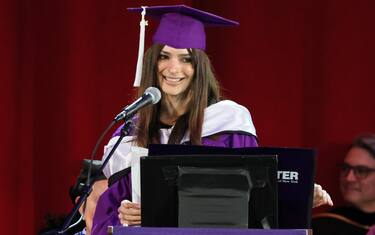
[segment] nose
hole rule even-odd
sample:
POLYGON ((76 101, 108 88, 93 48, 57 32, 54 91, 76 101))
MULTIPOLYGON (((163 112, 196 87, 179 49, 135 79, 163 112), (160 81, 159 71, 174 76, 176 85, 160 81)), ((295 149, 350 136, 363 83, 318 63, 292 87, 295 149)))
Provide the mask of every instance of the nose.
POLYGON ((176 59, 171 59, 168 64, 168 68, 167 66, 168 72, 170 72, 172 74, 176 74, 180 72, 181 68, 181 66, 180 62, 176 59))
POLYGON ((353 169, 350 169, 346 175, 345 174, 345 179, 348 181, 356 181, 357 179, 354 173, 353 169))

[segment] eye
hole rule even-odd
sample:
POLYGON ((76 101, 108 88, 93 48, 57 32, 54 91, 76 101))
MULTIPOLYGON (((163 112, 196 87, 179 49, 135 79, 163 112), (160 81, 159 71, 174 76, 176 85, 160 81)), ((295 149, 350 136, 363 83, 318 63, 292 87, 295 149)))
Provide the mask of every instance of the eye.
POLYGON ((192 58, 190 57, 182 57, 181 60, 183 63, 192 63, 192 58))
POLYGON ((159 60, 165 60, 169 58, 167 55, 163 54, 159 54, 158 59, 159 60))
POLYGON ((359 175, 367 175, 371 170, 369 168, 362 166, 358 166, 356 167, 356 171, 357 171, 359 175))
POLYGON ((341 170, 344 172, 349 172, 351 168, 351 166, 348 166, 350 165, 344 163, 344 164, 341 165, 341 170))

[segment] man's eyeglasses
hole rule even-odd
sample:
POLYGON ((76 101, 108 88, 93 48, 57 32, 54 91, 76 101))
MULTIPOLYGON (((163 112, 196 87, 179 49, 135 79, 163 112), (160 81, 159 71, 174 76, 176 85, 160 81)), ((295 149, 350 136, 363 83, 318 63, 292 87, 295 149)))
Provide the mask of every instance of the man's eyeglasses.
POLYGON ((367 177, 370 174, 374 172, 375 172, 375 170, 374 168, 370 168, 362 165, 359 165, 353 166, 346 163, 343 163, 341 166, 341 173, 345 176, 347 176, 352 169, 356 178, 359 179, 363 179, 367 177))

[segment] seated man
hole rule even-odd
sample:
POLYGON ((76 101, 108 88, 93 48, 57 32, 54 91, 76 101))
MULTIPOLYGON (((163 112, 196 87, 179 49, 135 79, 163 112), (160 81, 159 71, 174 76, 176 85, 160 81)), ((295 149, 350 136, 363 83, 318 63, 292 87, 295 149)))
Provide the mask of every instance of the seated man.
POLYGON ((346 206, 336 208, 328 213, 321 213, 314 216, 313 221, 313 230, 316 235, 336 234, 345 235, 365 235, 371 226, 375 224, 375 134, 361 136, 355 139, 348 150, 341 168, 340 181, 340 187, 342 195, 347 204, 346 206))
MULTIPOLYGON (((99 176, 93 184, 92 191, 88 197, 85 203, 80 207, 79 211, 82 216, 85 223, 84 229, 80 232, 75 235, 90 235, 92 226, 93 217, 95 212, 96 204, 101 194, 106 190, 108 186, 108 182, 106 178, 101 171, 99 173, 99 169, 102 163, 101 161, 94 160, 91 171, 91 177, 96 176, 94 175, 99 174, 99 176)), ((70 188, 70 196, 73 202, 74 203, 78 201, 80 196, 83 195, 83 187, 87 180, 89 167, 90 165, 90 160, 84 159, 82 168, 80 174, 77 179, 75 185, 70 188)))

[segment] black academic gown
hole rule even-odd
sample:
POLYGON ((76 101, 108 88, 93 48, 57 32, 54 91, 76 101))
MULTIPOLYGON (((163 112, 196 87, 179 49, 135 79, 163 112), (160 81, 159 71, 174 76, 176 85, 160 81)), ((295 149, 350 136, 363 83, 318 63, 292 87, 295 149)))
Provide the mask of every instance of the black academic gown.
POLYGON ((369 227, 375 224, 375 213, 366 213, 356 208, 352 207, 342 207, 331 210, 329 213, 321 213, 314 216, 312 222, 312 226, 314 235, 331 235, 335 234, 344 235, 365 235, 368 231, 369 227))

